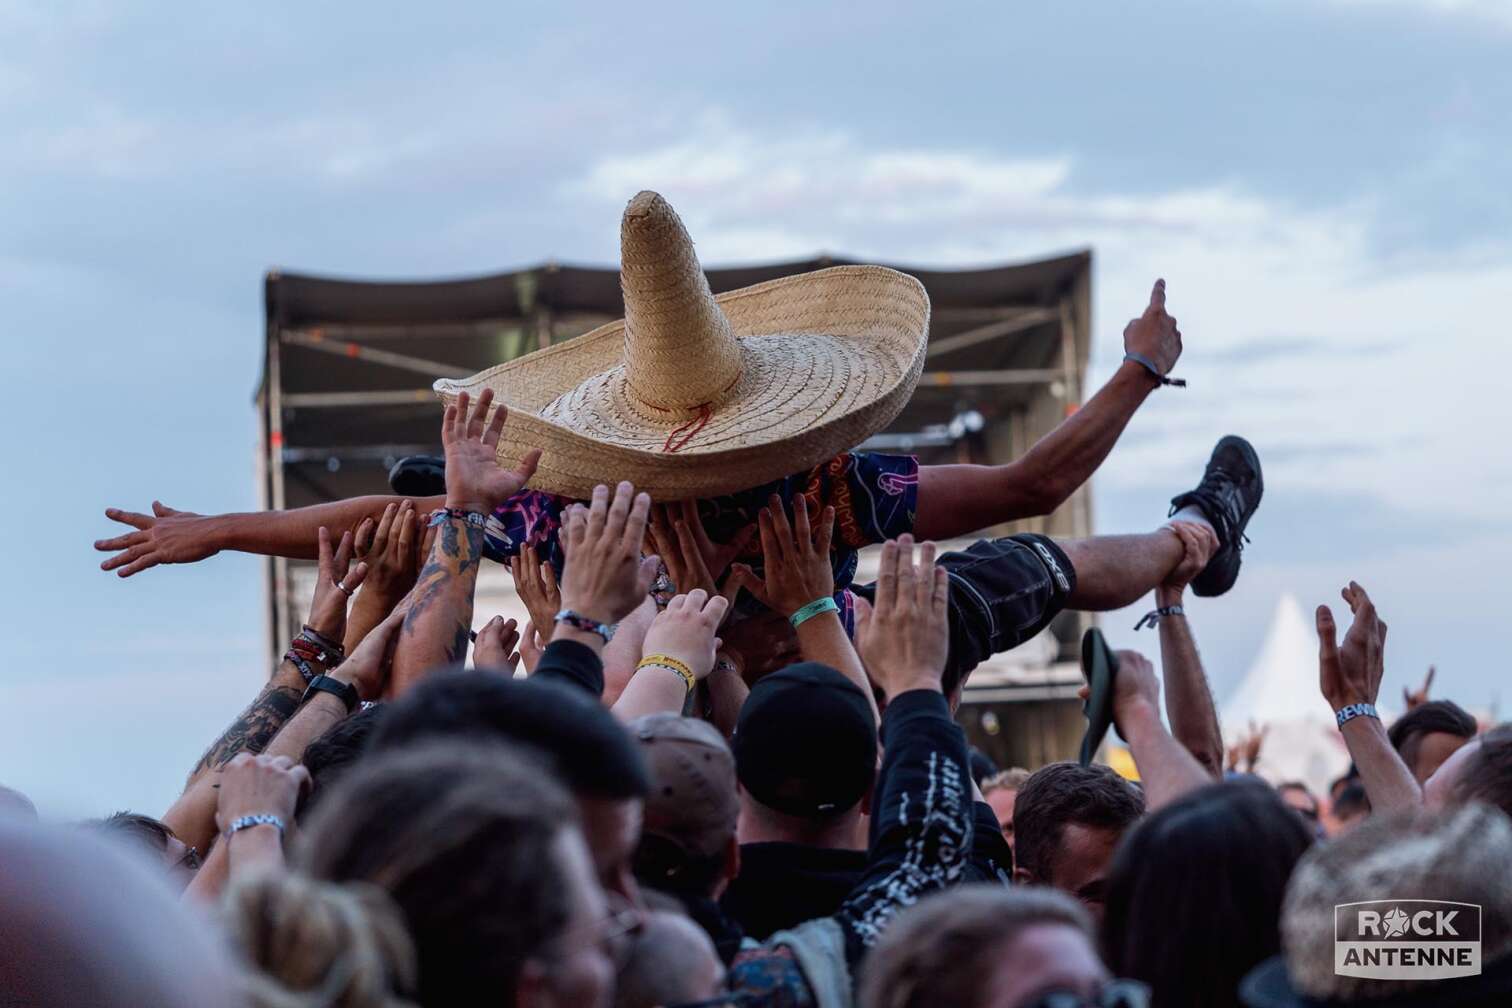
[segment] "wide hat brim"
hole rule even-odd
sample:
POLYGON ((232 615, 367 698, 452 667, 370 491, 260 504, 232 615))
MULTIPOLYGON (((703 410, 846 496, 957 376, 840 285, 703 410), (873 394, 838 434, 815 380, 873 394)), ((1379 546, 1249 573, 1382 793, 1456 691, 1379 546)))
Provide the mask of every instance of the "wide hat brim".
POLYGON ((626 480, 660 500, 712 497, 758 486, 813 467, 856 446, 891 422, 908 402, 923 370, 930 316, 929 298, 918 279, 880 266, 842 266, 763 283, 715 297, 740 345, 739 377, 708 409, 661 412, 640 402, 626 383, 624 319, 613 322, 566 342, 491 368, 465 380, 438 380, 434 389, 448 405, 464 390, 474 395, 489 387, 509 412, 497 447, 500 464, 513 467, 529 449, 543 449, 532 488, 579 499, 590 496, 594 485, 626 480))

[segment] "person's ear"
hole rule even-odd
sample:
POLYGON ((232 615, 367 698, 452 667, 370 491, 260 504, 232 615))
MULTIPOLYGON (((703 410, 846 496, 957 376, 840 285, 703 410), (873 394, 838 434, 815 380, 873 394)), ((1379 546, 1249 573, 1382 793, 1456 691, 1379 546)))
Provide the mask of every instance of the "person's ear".
POLYGON ((1020 866, 1015 866, 1013 874, 1015 883, 1021 885, 1034 885, 1039 884, 1039 880, 1027 869, 1020 866))

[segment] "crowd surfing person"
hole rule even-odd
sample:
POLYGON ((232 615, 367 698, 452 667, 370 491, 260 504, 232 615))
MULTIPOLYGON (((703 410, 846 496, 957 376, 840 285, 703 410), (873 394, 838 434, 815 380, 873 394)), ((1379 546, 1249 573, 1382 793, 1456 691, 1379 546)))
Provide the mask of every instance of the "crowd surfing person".
POLYGON ((0 791, 0 999, 23 1004, 332 1006, 953 1005, 1011 1008, 1171 1005, 1506 1004, 1512 993, 1512 903, 1499 895, 1512 871, 1512 727, 1479 734, 1443 704, 1386 733, 1376 713, 1386 628, 1362 586, 1343 591, 1352 618, 1341 643, 1332 612, 1319 607, 1320 690, 1341 728, 1368 819, 1342 838, 1321 841, 1302 801, 1253 779, 1225 780, 1223 744, 1183 597, 1221 595, 1237 578, 1243 532, 1263 493, 1258 458, 1242 438, 1221 439, 1197 488, 1175 495, 1170 522, 1147 534, 1072 541, 1017 535, 942 554, 928 541, 1051 510, 1092 473, 1181 352, 1161 283, 1125 334, 1129 359, 1101 392, 1021 459, 1003 467, 933 466, 851 450, 906 402, 921 365, 929 305, 914 280, 876 267, 841 267, 712 299, 680 222, 658 196, 632 200, 623 224, 626 321, 446 388, 444 494, 428 499, 368 498, 271 515, 111 514, 136 530, 99 544, 122 575, 231 548, 319 559, 308 621, 267 683, 192 770, 182 796, 158 819, 130 811, 70 832, 38 825, 25 796, 0 791), (1155 591, 1162 666, 1121 651, 1111 707, 1139 772, 1136 786, 1103 767, 1058 763, 977 785, 953 708, 974 665, 1038 632, 1061 609, 1119 607, 1155 591), (1409 880, 1415 895, 1483 904, 1484 973, 1462 981, 1358 981, 1330 971, 1333 904, 1374 898, 1382 876, 1409 880), (484 556, 510 561, 532 624, 489 620, 469 647, 478 567, 484 556), (853 584, 857 549, 882 543, 877 582, 853 584))

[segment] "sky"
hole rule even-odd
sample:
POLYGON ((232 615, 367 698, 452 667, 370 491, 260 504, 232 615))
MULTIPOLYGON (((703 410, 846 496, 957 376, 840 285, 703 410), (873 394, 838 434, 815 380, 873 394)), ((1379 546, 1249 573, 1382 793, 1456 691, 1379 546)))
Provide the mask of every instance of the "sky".
MULTIPOLYGON (((262 276, 269 267, 365 277, 431 277, 488 272, 546 260, 613 264, 622 204, 640 188, 658 189, 679 209, 708 265, 828 253, 939 267, 992 264, 1089 246, 1095 250, 1093 386, 1118 364, 1121 331, 1162 275, 1187 347, 1179 368, 1191 387, 1151 397, 1093 483, 1100 531, 1151 529, 1173 493, 1191 486, 1218 435, 1245 433, 1265 461, 1266 493, 1235 590, 1189 608, 1219 701, 1241 680, 1284 593, 1312 608, 1353 577, 1369 587, 1391 627, 1384 697, 1438 665, 1435 693, 1502 716, 1512 543, 1501 527, 1512 503, 1512 403, 1505 365, 1512 280, 1512 5, 1500 0, 1167 0, 959 5, 290 4, 188 5, 0 1, 0 336, 4 341, 7 555, 0 676, 0 778, 58 817, 166 809, 199 754, 256 691, 264 675, 261 565, 237 554, 121 580, 100 571, 92 540, 113 532, 105 506, 146 509, 153 498, 202 513, 253 509, 262 276)), ((1104 620, 1116 644, 1155 646, 1130 609, 1104 620)))

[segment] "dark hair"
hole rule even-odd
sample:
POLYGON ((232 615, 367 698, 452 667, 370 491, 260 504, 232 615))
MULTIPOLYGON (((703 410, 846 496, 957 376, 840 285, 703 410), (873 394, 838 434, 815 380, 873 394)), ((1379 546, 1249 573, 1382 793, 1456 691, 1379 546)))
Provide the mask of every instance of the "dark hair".
POLYGON ((385 889, 402 913, 419 958, 419 1002, 428 1005, 472 1003, 480 991, 490 991, 507 1001, 526 962, 562 933, 570 917, 569 896, 557 847, 564 830, 575 829, 576 805, 532 754, 515 747, 434 741, 428 744, 367 757, 342 779, 314 813, 296 847, 295 862, 314 878, 335 882, 368 882, 385 889))
POLYGON ((1443 733, 1466 739, 1474 738, 1478 729, 1475 718, 1451 700, 1431 700, 1423 703, 1406 712, 1393 723, 1388 732, 1390 743, 1410 769, 1414 771, 1419 748, 1424 737, 1432 733, 1443 733))
POLYGON ((167 850, 168 842, 173 836, 171 829, 161 821, 145 815, 126 811, 121 811, 102 819, 86 821, 83 825, 87 828, 110 836, 122 838, 157 859, 161 859, 167 850))
POLYGON ((1359 814, 1371 814, 1371 803, 1363 785, 1356 780, 1346 785, 1332 802, 1332 812, 1335 818, 1350 817, 1359 814))
POLYGON ((1151 814, 1127 834, 1115 854, 1110 871, 1102 933, 1104 957, 1113 974, 1150 983, 1156 1005, 1238 1005, 1237 984, 1256 964, 1280 952, 1279 920, 1286 886, 1296 864, 1311 844, 1312 834, 1274 790, 1259 781, 1233 780, 1206 786, 1151 814))
POLYGON ((302 819, 334 784, 358 759, 387 709, 387 704, 376 703, 342 719, 306 746, 301 761, 311 776, 312 787, 301 800, 297 816, 302 819))
POLYGON ((507 679, 494 672, 457 672, 437 673, 390 705, 368 743, 375 754, 435 738, 477 738, 531 746, 545 752, 560 779, 577 794, 616 800, 643 797, 650 788, 641 753, 617 719, 595 699, 582 690, 545 682, 507 679))
POLYGON ((1091 926, 1086 912, 1078 903, 1060 892, 1040 887, 1006 887, 993 884, 967 884, 933 894, 899 913, 865 961, 857 1002, 864 1008, 930 1008, 937 1005, 972 1005, 984 1003, 1002 949, 1020 930, 1037 925, 1052 924, 1073 928, 1091 941, 1091 926))
POLYGON ((1312 814, 1315 819, 1320 809, 1318 797, 1314 795, 1306 783, 1299 781, 1285 781, 1276 785, 1275 789, 1278 794, 1288 791, 1300 791, 1308 797, 1312 803, 1312 814))
POLYGON ((1512 817, 1512 723, 1504 723, 1486 732, 1481 738, 1479 746, 1468 758, 1454 787, 1454 797, 1459 802, 1477 801, 1495 807, 1512 817))
POLYGON ((1051 876, 1066 825, 1071 824, 1122 831, 1142 815, 1145 807, 1143 794, 1109 767, 1096 764, 1084 767, 1074 762, 1058 762, 1044 766, 1029 776, 1017 793, 1013 816, 1016 862, 1038 880, 1045 881, 1051 876))
POLYGON ((998 774, 999 770, 992 758, 973 745, 969 750, 968 756, 971 774, 979 788, 985 780, 998 774))

